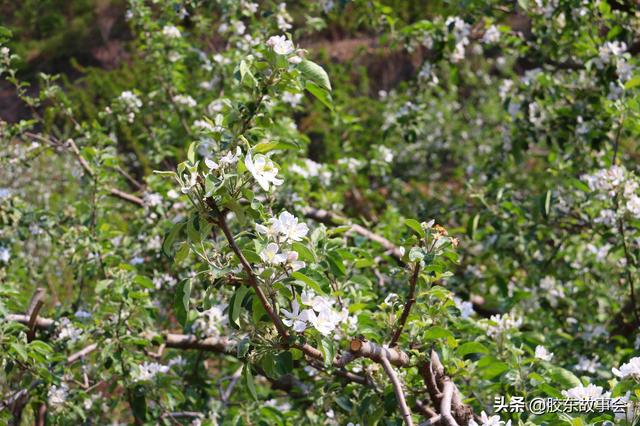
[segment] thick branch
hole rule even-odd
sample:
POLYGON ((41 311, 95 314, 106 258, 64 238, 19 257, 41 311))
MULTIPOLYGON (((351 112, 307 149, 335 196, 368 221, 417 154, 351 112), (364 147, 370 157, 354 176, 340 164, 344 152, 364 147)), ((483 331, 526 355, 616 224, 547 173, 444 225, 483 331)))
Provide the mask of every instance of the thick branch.
POLYGON ((460 425, 466 426, 473 417, 473 412, 470 406, 463 403, 463 398, 459 391, 451 379, 445 373, 444 367, 440 361, 436 351, 431 350, 430 360, 419 365, 419 371, 425 381, 429 395, 434 405, 440 410, 441 420, 445 425, 454 426, 460 425))
POLYGON ((350 342, 350 351, 334 361, 334 365, 338 367, 342 367, 358 357, 363 357, 368 358, 377 363, 382 363, 383 358, 387 359, 392 364, 399 367, 405 367, 409 365, 409 358, 407 354, 395 348, 386 348, 369 341, 363 341, 359 339, 355 339, 350 342))
POLYGON ((416 263, 410 282, 410 286, 409 291, 405 305, 402 313, 400 318, 398 322, 398 326, 391 340, 390 345, 392 347, 396 345, 400 337, 409 315, 412 307, 415 302, 415 292, 420 270, 420 264, 416 263))
POLYGON ((382 365, 391 382, 399 404, 399 407, 406 425, 409 426, 413 426, 413 422, 409 408, 407 404, 401 384, 390 362, 385 356, 380 357, 380 362, 382 365))

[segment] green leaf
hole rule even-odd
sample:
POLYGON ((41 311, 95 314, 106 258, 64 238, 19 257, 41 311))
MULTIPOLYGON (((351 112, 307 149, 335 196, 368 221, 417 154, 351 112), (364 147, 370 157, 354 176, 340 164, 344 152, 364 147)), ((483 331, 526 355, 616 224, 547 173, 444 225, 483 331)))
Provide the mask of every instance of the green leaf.
POLYGON ((338 277, 342 277, 346 275, 346 269, 344 265, 342 257, 338 253, 334 251, 333 253, 328 253, 327 258, 332 274, 338 277))
POLYGON ((476 234, 479 223, 480 216, 481 215, 477 214, 470 218, 467 225, 467 233, 470 239, 474 239, 476 234))
POLYGON ((139 386, 131 392, 132 394, 131 407, 133 414, 135 418, 143 421, 146 419, 147 407, 145 396, 145 391, 143 386, 139 386))
POLYGON ((252 151, 255 155, 255 153, 264 153, 275 150, 296 150, 300 148, 298 144, 288 141, 265 141, 259 143, 253 147, 252 151))
POLYGON ((192 284, 190 279, 185 279, 179 283, 176 287, 176 291, 174 297, 174 308, 176 315, 176 317, 180 324, 184 327, 186 323, 188 315, 189 309, 190 300, 190 296, 192 284))
POLYGON ((425 234, 420 223, 417 220, 413 219, 406 219, 405 221, 405 225, 415 232, 416 234, 422 238, 424 238, 425 234))
POLYGON ((575 387, 581 385, 580 380, 571 372, 561 367, 551 365, 547 365, 547 369, 549 376, 554 382, 559 384, 564 388, 570 388, 575 387))
POLYGON ((194 142, 189 145, 187 155, 187 159, 188 159, 190 163, 194 164, 195 162, 195 150, 196 142, 194 142))
POLYGON ((331 96, 329 92, 325 89, 310 81, 305 84, 305 88, 315 97, 328 108, 332 111, 334 109, 333 105, 333 101, 331 96))
POLYGON ((292 249, 298 253, 300 261, 301 260, 307 262, 315 262, 315 257, 312 251, 308 249, 306 245, 299 242, 295 242, 293 243, 292 244, 292 249))
POLYGON ((488 353, 489 351, 485 346, 478 342, 468 342, 463 344, 457 348, 456 352, 458 356, 463 357, 466 355, 473 353, 488 353))
POLYGON ((249 290, 249 287, 245 286, 238 286, 236 290, 231 299, 229 303, 229 309, 228 313, 230 324, 233 328, 239 329, 238 321, 241 311, 242 307, 242 303, 245 297, 249 290))
POLYGON ((300 70, 303 76, 307 79, 314 83, 321 88, 330 91, 332 90, 328 74, 326 72, 321 66, 311 61, 304 59, 298 66, 298 70, 300 70))
POLYGON ((640 76, 635 76, 625 83, 624 88, 627 90, 640 86, 640 76))
POLYGON ((430 328, 424 333, 423 337, 426 339, 433 339, 453 337, 453 334, 449 331, 439 326, 435 326, 430 328))
POLYGON ((249 364, 245 364, 244 368, 243 369, 243 373, 245 384, 251 395, 256 401, 258 400, 258 396, 255 387, 254 380, 253 376, 251 372, 251 368, 249 364))
POLYGON ((318 341, 320 349, 323 354, 324 365, 327 367, 331 366, 334 358, 336 350, 333 338, 331 337, 320 337, 318 341))
POLYGON ((306 284, 314 290, 317 294, 321 295, 325 295, 325 293, 318 282, 304 274, 298 271, 291 273, 292 278, 299 280, 306 284))
POLYGON ((165 237, 162 247, 162 251, 167 257, 171 258, 174 256, 173 247, 176 240, 185 225, 185 222, 180 222, 175 224, 165 237))

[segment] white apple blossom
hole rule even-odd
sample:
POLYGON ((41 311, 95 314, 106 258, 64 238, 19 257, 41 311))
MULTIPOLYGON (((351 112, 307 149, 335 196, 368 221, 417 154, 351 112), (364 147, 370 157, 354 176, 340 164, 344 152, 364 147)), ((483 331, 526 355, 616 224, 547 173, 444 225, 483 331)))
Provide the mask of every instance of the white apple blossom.
POLYGON ((285 254, 279 253, 279 246, 275 243, 269 243, 259 254, 260 257, 266 264, 275 265, 281 264, 287 262, 287 255, 285 254))
POLYGON ((181 33, 179 29, 173 25, 165 25, 162 30, 162 34, 166 37, 172 39, 176 39, 182 37, 181 33))
POLYGON ((640 381, 640 357, 635 357, 630 359, 628 363, 622 364, 619 369, 615 368, 612 369, 613 374, 618 377, 622 379, 631 378, 637 381, 640 381))
POLYGON ((486 31, 483 36, 482 38, 482 42, 488 44, 495 44, 499 42, 501 34, 497 27, 495 25, 491 25, 486 31))
MULTIPOLYGON (((292 106, 292 107, 296 107, 300 102, 303 98, 303 94, 299 93, 292 93, 288 91, 285 91, 282 95, 282 101, 292 106)), ((295 56, 298 58, 300 57, 295 56)))
POLYGON ((272 36, 267 40, 266 45, 272 48, 275 53, 279 55, 284 55, 282 56, 288 55, 294 52, 295 48, 292 41, 288 39, 283 34, 278 36, 272 36))
POLYGON ((5 262, 3 263, 8 263, 11 257, 11 254, 8 248, 4 247, 0 247, 0 261, 5 262))
POLYGON ((173 100, 176 104, 191 108, 195 107, 198 103, 189 95, 177 95, 172 98, 173 100))
POLYGON ((162 365, 155 362, 144 362, 143 364, 134 368, 131 374, 131 379, 135 382, 144 381, 148 381, 153 380, 158 373, 166 374, 169 370, 169 366, 162 365))
POLYGON ((219 337, 224 332, 224 328, 228 322, 228 317, 223 313, 227 305, 219 304, 212 306, 208 309, 199 313, 192 327, 195 333, 207 337, 219 337))
POLYGON ((538 345, 537 345, 535 349, 535 358, 539 359, 543 361, 549 361, 553 358, 554 354, 549 352, 544 346, 538 345))
POLYGON ((481 411, 480 420, 481 421, 480 425, 473 419, 469 421, 469 426, 511 426, 511 419, 506 422, 502 421, 498 415, 492 416, 488 416, 485 411, 481 411))
POLYGON ((73 343, 79 340, 82 336, 83 330, 74 326, 72 322, 66 317, 62 317, 59 322, 56 338, 60 340, 68 340, 73 343))
POLYGON ((495 338, 501 336, 506 332, 512 329, 518 328, 522 323, 522 318, 516 318, 508 313, 503 315, 493 315, 490 317, 490 321, 495 322, 497 325, 489 324, 487 331, 487 333, 490 337, 495 338))
POLYGON ((610 398, 610 392, 603 392, 603 388, 594 384, 590 384, 586 387, 581 384, 577 386, 568 390, 563 390, 561 393, 565 398, 586 400, 604 398, 610 398))
POLYGON ((304 261, 297 260, 299 256, 298 252, 292 250, 285 253, 284 253, 286 257, 286 264, 290 267, 293 272, 297 271, 305 267, 306 265, 304 261))
POLYGON ((286 242, 301 241, 307 234, 309 229, 306 223, 298 223, 298 219, 290 213, 286 211, 282 211, 278 217, 279 227, 279 232, 286 242))
POLYGON ((315 329, 319 331, 322 334, 326 336, 332 333, 341 320, 341 317, 339 313, 332 309, 326 309, 322 310, 316 315, 311 311, 309 315, 309 320, 315 329))
POLYGON ((67 399, 69 389, 66 383, 62 382, 60 386, 52 385, 49 389, 47 395, 48 402, 49 406, 55 410, 60 409, 65 403, 67 399))
POLYGON ((245 165, 247 169, 254 177, 263 190, 269 191, 270 185, 278 186, 285 182, 281 179, 277 178, 278 169, 276 168, 274 163, 267 157, 261 154, 257 154, 253 159, 250 152, 245 156, 245 165))
POLYGON ((290 327, 293 327, 294 331, 301 333, 305 331, 307 327, 307 323, 310 317, 313 313, 311 310, 307 309, 300 311, 300 306, 298 301, 294 299, 292 302, 292 311, 290 312, 284 308, 280 310, 282 310, 285 317, 283 320, 284 324, 290 327))
POLYGON ((458 297, 454 297, 453 299, 456 306, 460 312, 460 317, 463 319, 467 319, 472 316, 475 312, 473 308, 473 304, 471 302, 467 301, 463 301, 459 298, 458 297))

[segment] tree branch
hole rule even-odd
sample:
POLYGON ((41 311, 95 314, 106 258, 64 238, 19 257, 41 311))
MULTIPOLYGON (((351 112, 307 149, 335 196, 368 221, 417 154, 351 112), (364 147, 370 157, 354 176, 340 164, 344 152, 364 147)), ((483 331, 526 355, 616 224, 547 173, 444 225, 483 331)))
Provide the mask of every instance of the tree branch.
POLYGON ((380 362, 383 367, 391 382, 399 404, 399 407, 406 425, 409 426, 413 426, 413 422, 409 408, 407 405, 403 390, 400 382, 389 360, 384 355, 380 357, 380 362))
POLYGON ((409 315, 412 307, 415 302, 415 292, 420 270, 420 264, 419 262, 415 264, 413 273, 410 282, 410 286, 409 291, 405 305, 402 313, 400 318, 398 322, 398 327, 393 335, 389 346, 394 347, 397 343, 400 337, 409 315))

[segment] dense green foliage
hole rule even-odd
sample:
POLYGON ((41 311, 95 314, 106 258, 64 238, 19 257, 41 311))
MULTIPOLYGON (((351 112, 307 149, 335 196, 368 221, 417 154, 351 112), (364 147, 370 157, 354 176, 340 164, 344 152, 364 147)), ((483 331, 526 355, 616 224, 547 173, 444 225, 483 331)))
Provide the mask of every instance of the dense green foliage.
POLYGON ((453 410, 456 424, 539 425, 636 424, 640 418, 640 302, 638 296, 640 245, 639 96, 640 16, 632 3, 614 1, 542 0, 503 2, 333 1, 259 2, 223 0, 90 2, 24 2, 0 28, 0 75, 28 113, 26 118, 0 124, 0 422, 26 423, 46 417, 48 424, 325 424, 396 425, 422 422, 435 415, 448 425, 442 401, 446 385, 431 393, 428 370, 440 359, 456 392, 474 412, 473 418, 453 410), (496 412, 495 398, 609 398, 627 407, 620 412, 496 412), (121 56, 102 69, 82 59, 100 28, 99 10, 123 10, 108 31, 121 32, 121 56), (71 56, 68 76, 39 73, 71 56), (353 347, 370 343, 384 355, 360 353, 353 347), (47 293, 35 310, 30 305, 42 292, 47 293))

